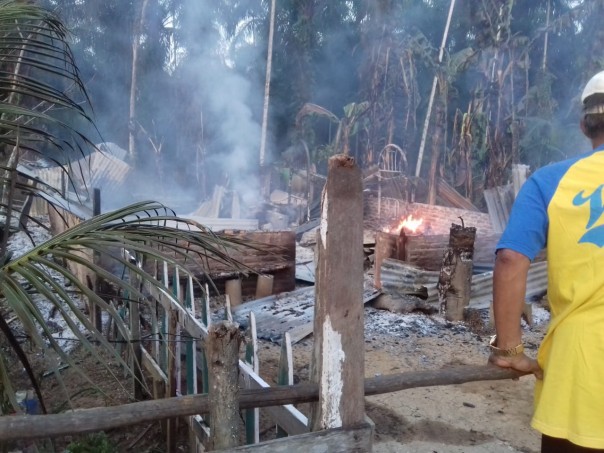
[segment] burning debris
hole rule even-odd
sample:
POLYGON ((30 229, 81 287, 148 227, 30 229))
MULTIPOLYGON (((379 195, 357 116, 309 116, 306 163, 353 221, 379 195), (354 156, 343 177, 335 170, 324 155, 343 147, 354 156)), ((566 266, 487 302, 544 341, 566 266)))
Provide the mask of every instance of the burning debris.
POLYGON ((387 233, 399 234, 403 233, 412 234, 424 233, 424 229, 419 229, 423 226, 424 220, 423 218, 414 218, 413 213, 400 220, 396 226, 392 227, 387 227, 383 230, 387 233))

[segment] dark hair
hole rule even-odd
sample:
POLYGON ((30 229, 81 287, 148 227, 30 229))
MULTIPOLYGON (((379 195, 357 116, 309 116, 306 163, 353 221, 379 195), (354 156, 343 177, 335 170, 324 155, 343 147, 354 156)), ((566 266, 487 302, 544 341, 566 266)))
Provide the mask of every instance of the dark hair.
POLYGON ((583 126, 585 135, 590 139, 594 139, 601 136, 604 136, 604 113, 600 114, 588 114, 584 115, 583 120, 583 126))
POLYGON ((604 105, 604 93, 594 93, 587 97, 583 100, 583 107, 584 109, 597 105, 604 105))

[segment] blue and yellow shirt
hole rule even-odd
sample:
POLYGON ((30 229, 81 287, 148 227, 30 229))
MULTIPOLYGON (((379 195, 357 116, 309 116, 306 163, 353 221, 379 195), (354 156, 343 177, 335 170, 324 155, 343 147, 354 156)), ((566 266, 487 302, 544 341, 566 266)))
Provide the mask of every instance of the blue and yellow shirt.
POLYGON ((591 152, 538 169, 524 184, 513 207, 508 225, 497 247, 511 249, 523 254, 532 260, 543 247, 547 246, 548 274, 548 296, 552 316, 548 331, 540 347, 537 359, 544 371, 544 381, 537 381, 535 393, 535 411, 531 426, 549 436, 568 439, 575 444, 591 448, 604 449, 604 205, 603 201, 604 181, 604 147, 599 147, 591 152))

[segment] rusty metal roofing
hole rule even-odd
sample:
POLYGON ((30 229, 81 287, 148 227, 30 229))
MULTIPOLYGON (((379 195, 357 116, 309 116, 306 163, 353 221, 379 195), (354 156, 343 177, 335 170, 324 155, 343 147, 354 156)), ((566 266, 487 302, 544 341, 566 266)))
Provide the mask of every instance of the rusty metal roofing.
MULTIPOLYGON (((315 287, 311 286, 293 291, 270 296, 242 304, 232 310, 234 320, 239 323, 242 327, 247 328, 249 321, 249 313, 253 312, 256 318, 257 334, 258 338, 269 340, 276 343, 280 342, 285 332, 290 332, 292 345, 312 333, 314 319, 315 287)), ((376 298, 382 292, 368 285, 364 288, 363 299, 364 304, 376 298)))
MULTIPOLYGON (((389 258, 383 261, 380 275, 383 288, 387 292, 400 292, 408 294, 415 293, 422 289, 426 289, 428 293, 427 302, 438 302, 437 285, 440 271, 428 271, 413 267, 407 263, 395 259, 389 258)), ((477 308, 487 308, 492 301, 493 283, 493 272, 489 271, 472 276, 471 287, 470 306, 477 308)), ((547 262, 536 262, 531 264, 528 273, 526 295, 527 300, 542 294, 547 290, 547 262)))

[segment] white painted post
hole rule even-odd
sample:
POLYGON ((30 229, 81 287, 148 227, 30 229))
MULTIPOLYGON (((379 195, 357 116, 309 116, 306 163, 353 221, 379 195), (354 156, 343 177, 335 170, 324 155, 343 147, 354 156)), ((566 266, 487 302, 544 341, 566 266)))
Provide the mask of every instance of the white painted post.
POLYGON ((310 424, 311 430, 315 431, 333 428, 357 426, 365 422, 364 407, 364 331, 363 280, 363 205, 361 172, 352 157, 344 155, 336 155, 329 159, 328 175, 322 198, 320 232, 317 238, 318 260, 316 274, 316 296, 314 324, 314 344, 311 375, 313 381, 319 384, 319 402, 314 404, 310 424))

